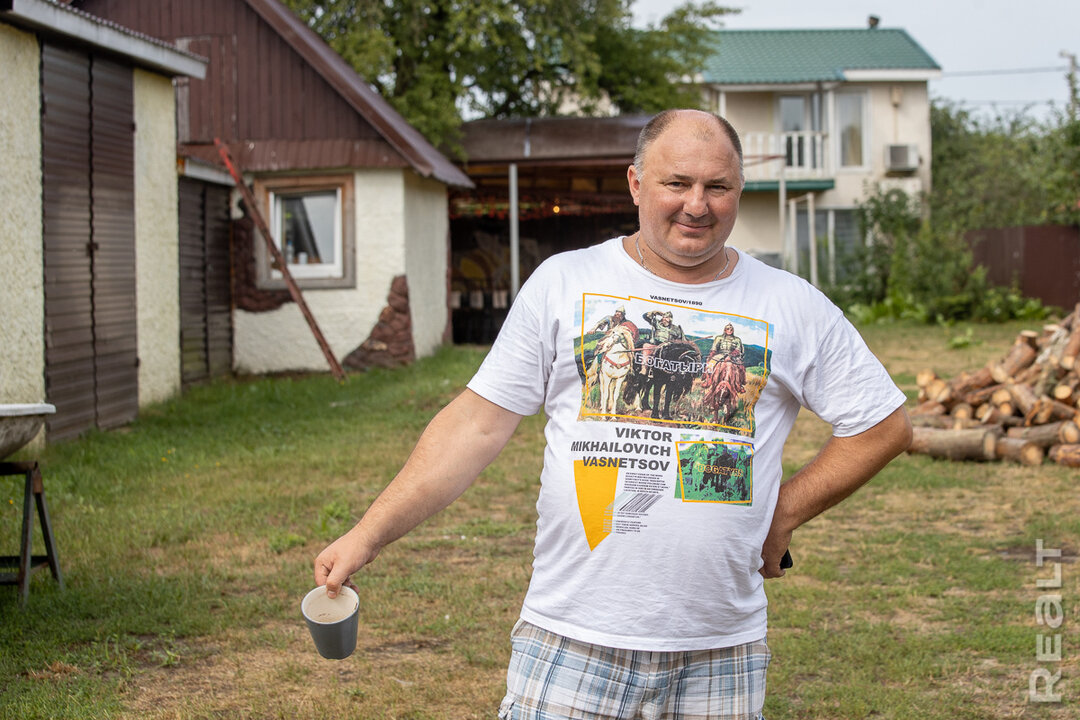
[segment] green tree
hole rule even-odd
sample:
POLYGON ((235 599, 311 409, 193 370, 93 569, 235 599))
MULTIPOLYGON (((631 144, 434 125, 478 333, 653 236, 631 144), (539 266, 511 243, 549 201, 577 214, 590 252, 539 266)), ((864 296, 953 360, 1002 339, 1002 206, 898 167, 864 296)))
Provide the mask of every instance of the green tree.
POLYGON ((1035 122, 1021 112, 984 119, 951 103, 935 102, 931 109, 933 188, 929 200, 934 227, 947 226, 960 232, 973 229, 1056 223, 1072 224, 1080 221, 1080 121, 1062 111, 1053 112, 1044 122, 1035 122))
POLYGON ((671 82, 697 76, 710 52, 711 31, 730 10, 708 0, 680 5, 657 24, 643 29, 632 27, 631 0, 284 0, 311 27, 414 126, 436 145, 458 149, 462 118, 554 115, 570 105, 576 114, 599 114, 607 101, 621 112, 650 112, 674 105, 698 105, 702 99, 691 83, 671 82))

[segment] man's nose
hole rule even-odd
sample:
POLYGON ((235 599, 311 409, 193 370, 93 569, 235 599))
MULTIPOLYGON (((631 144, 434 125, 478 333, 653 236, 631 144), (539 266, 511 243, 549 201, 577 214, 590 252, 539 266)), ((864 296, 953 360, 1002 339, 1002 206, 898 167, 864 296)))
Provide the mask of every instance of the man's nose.
POLYGON ((694 185, 685 197, 684 208, 684 212, 691 216, 698 217, 704 215, 707 211, 707 204, 705 200, 705 191, 703 186, 694 185))

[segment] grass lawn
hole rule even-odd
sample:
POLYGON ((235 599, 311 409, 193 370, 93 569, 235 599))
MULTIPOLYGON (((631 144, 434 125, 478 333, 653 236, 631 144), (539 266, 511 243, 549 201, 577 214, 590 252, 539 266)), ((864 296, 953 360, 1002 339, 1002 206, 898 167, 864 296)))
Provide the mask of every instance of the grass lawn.
MULTIPOLYGON (((310 587, 312 557, 353 523, 397 469, 430 417, 465 385, 485 349, 458 347, 404 369, 354 375, 342 386, 323 376, 215 383, 148 410, 130 427, 50 447, 39 456, 67 589, 60 593, 46 570, 34 576, 28 606, 20 609, 14 587, 0 587, 0 718, 493 718, 504 688, 509 633, 529 578, 538 472, 543 448, 542 417, 527 418, 501 457, 456 504, 395 544, 357 578, 362 604, 358 651, 344 662, 325 661, 316 654, 299 613, 299 601, 310 587)), ((1080 471, 1058 467, 948 462, 903 455, 854 497, 795 533, 795 567, 784 579, 769 581, 772 663, 766 712, 768 720, 1072 718, 1080 717, 1080 566, 1080 471), (1029 675, 1039 668, 1062 673, 1060 703, 1028 703, 1029 675), (1034 554, 1040 538, 1047 549, 1062 548, 1061 588, 1039 588, 1035 581, 1054 577, 1054 559, 1038 568, 1034 554), (1061 595, 1060 628, 1038 624, 1035 604, 1045 594, 1061 595), (1062 636, 1061 662, 1036 659, 1038 634, 1062 636)), ((965 328, 886 325, 863 328, 867 341, 913 400, 916 372, 930 366, 946 377, 1000 356, 1024 324, 965 328)), ((785 468, 790 473, 811 458, 829 433, 826 425, 804 412, 785 449, 785 468)), ((16 552, 22 487, 14 476, 0 483, 0 555, 16 552)))

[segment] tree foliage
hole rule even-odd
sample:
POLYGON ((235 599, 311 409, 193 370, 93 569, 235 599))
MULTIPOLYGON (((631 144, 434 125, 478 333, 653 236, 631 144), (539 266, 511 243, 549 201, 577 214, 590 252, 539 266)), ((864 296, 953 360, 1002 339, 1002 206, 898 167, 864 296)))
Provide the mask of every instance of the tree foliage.
POLYGON ((946 225, 958 230, 1049 224, 1077 224, 1080 220, 1080 122, 1071 113, 1056 111, 1044 122, 1035 122, 1022 113, 999 115, 986 120, 954 104, 934 102, 931 111, 933 190, 929 200, 934 226, 946 225))
POLYGON ((675 105, 698 106, 702 100, 692 84, 671 81, 696 77, 708 55, 712 31, 722 16, 733 11, 710 0, 686 2, 655 24, 641 30, 632 26, 631 0, 284 0, 311 27, 415 127, 437 146, 457 148, 462 118, 601 114, 608 104, 620 112, 652 112, 675 105))
POLYGON ((993 320, 1038 316, 1046 311, 1037 300, 1024 299, 1016 289, 990 287, 983 267, 974 267, 971 249, 963 237, 967 230, 1031 225, 1080 223, 1080 125, 1075 108, 1080 105, 1075 78, 1070 76, 1071 108, 1052 112, 1048 119, 1037 123, 1022 112, 986 118, 949 102, 934 102, 931 109, 933 188, 926 198, 910 198, 900 191, 873 187, 858 209, 862 235, 870 240, 849 258, 845 284, 828 290, 833 298, 859 320, 868 321, 901 317, 946 322, 962 319, 993 320))

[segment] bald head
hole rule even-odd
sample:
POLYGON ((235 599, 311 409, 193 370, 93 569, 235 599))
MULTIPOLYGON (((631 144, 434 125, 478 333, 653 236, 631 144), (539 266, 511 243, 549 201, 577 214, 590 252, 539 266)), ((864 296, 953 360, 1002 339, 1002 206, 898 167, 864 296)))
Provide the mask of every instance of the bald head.
POLYGON ((740 181, 743 181, 743 152, 741 142, 736 130, 727 120, 716 114, 698 110, 686 109, 671 109, 660 112, 650 119, 639 134, 633 163, 635 170, 639 177, 644 173, 644 157, 652 143, 664 133, 676 120, 680 126, 688 126, 701 140, 708 140, 715 136, 718 141, 724 137, 730 142, 738 157, 740 181))

